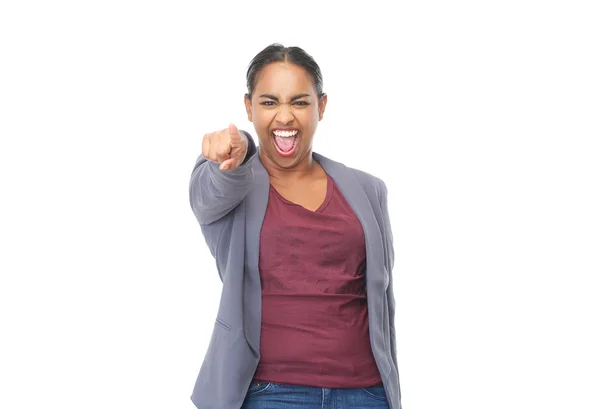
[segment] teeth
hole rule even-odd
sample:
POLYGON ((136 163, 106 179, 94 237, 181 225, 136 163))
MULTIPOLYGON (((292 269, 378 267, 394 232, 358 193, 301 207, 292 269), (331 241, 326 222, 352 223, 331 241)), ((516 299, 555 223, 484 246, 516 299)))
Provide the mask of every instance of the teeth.
POLYGON ((295 135, 299 132, 297 130, 289 131, 283 131, 277 130, 272 132, 277 136, 282 137, 290 137, 295 135))

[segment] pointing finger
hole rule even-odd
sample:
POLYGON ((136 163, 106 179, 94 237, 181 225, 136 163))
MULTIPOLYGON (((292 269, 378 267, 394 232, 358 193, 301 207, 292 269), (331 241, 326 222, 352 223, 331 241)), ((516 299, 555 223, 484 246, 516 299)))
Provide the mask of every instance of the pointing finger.
POLYGON ((202 156, 208 159, 209 158, 210 148, 210 139, 208 134, 205 134, 202 141, 202 156))
POLYGON ((231 123, 229 126, 228 131, 233 141, 238 142, 240 139, 240 133, 238 129, 235 125, 231 123))

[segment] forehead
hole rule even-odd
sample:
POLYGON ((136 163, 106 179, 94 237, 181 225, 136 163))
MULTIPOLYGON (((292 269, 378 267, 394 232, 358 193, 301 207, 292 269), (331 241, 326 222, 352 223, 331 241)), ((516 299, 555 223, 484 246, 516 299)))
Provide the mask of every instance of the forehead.
POLYGON ((256 93, 258 95, 265 93, 284 95, 288 95, 302 93, 315 93, 313 78, 305 69, 294 64, 283 62, 276 62, 269 64, 263 68, 257 76, 255 87, 256 93))

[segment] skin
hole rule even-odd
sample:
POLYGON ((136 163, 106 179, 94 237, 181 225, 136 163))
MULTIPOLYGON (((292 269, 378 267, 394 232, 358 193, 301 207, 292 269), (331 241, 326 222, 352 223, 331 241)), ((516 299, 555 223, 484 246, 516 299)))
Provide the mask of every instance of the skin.
POLYGON ((327 188, 327 175, 320 165, 312 159, 312 142, 319 121, 322 120, 327 102, 327 94, 318 99, 312 76, 303 68, 287 62, 275 62, 264 67, 256 76, 255 85, 251 99, 245 96, 244 100, 248 118, 253 124, 260 143, 260 160, 270 176, 271 184, 288 200, 301 205, 310 210, 316 210, 324 200, 327 188), (289 157, 283 157, 276 150, 272 131, 277 128, 298 128, 298 145, 294 154, 289 157), (307 95, 292 101, 293 96, 307 95), (262 96, 264 94, 270 94, 278 99, 262 96))

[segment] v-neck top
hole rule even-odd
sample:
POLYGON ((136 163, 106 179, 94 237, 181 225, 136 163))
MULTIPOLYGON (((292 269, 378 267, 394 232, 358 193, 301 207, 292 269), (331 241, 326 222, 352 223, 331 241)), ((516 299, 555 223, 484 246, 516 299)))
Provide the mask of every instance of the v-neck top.
POLYGON ((278 198, 280 200, 286 204, 290 206, 294 206, 302 208, 310 212, 318 213, 322 213, 327 207, 331 201, 333 196, 333 192, 334 182, 328 174, 327 176, 327 181, 326 194, 325 198, 320 207, 313 211, 309 210, 298 204, 292 202, 283 197, 276 189, 271 183, 270 188, 271 192, 275 194, 278 198))
POLYGON ((260 346, 261 356, 254 378, 259 381, 333 388, 364 387, 378 384, 382 382, 371 348, 369 333, 365 277, 366 255, 364 234, 361 223, 331 177, 327 174, 327 194, 321 206, 314 212, 286 199, 271 185, 267 208, 260 235, 259 267, 262 290, 262 316, 260 346))

